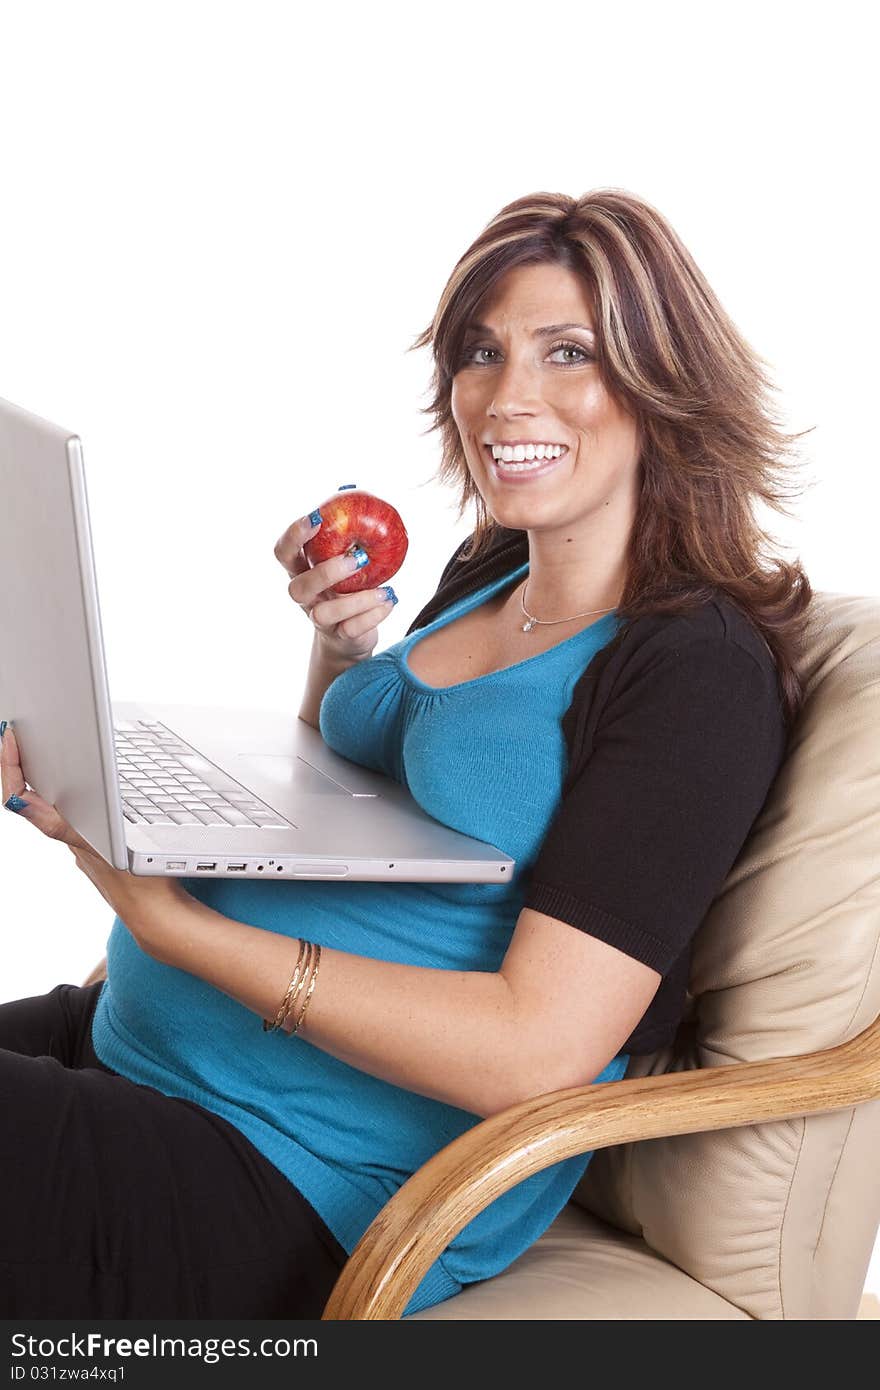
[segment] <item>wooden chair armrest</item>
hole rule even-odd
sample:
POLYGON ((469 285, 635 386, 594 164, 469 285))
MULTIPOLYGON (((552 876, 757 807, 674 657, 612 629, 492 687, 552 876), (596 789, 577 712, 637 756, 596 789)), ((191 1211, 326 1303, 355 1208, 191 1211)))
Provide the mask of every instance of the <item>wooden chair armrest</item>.
POLYGON ((340 1274, 322 1315, 325 1320, 398 1320, 425 1273, 464 1226, 495 1199, 532 1174, 578 1154, 633 1141, 783 1120, 850 1107, 880 1095, 880 1018, 852 1040, 817 1053, 601 1083, 545 1094, 484 1119, 433 1156, 396 1192, 363 1235, 340 1274))

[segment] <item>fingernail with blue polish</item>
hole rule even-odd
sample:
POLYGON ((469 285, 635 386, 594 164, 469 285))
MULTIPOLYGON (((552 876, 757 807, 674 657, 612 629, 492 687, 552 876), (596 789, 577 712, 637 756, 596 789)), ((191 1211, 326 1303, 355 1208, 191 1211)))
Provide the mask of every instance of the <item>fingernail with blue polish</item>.
POLYGON ((369 557, 366 551, 359 547, 351 552, 352 557, 356 560, 356 569, 360 569, 369 563, 369 557))
POLYGON ((393 605, 398 603, 398 598, 392 586, 388 585, 382 587, 387 598, 393 605))
POLYGON ((5 732, 7 725, 7 721, 3 719, 0 723, 0 740, 5 732))
POLYGON ((23 809, 27 807, 29 803, 23 800, 15 794, 12 794, 4 804, 5 808, 15 812, 19 812, 23 809))
POLYGON ((308 515, 308 521, 312 527, 322 524, 322 518, 320 509, 316 509, 308 515))

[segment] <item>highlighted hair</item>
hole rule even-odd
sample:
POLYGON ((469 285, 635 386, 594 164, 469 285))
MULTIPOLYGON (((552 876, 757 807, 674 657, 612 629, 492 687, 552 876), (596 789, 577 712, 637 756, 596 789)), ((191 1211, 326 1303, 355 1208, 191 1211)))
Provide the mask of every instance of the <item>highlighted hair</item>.
POLYGON ((617 611, 622 618, 687 611, 720 590, 745 613, 766 641, 776 661, 784 712, 790 727, 804 699, 796 662, 808 621, 812 587, 802 566, 773 556, 779 542, 758 523, 756 503, 792 517, 791 503, 809 485, 796 481, 796 442, 811 430, 786 434, 769 396, 776 390, 764 361, 741 335, 671 225, 649 203, 621 189, 600 189, 579 197, 539 191, 504 205, 460 258, 442 292, 433 320, 409 348, 432 347, 432 401, 420 412, 434 417, 428 433, 440 430, 441 460, 436 479, 459 490, 458 520, 473 502, 477 520, 464 559, 483 552, 496 526, 471 476, 451 409, 452 381, 461 359, 465 336, 485 297, 511 268, 528 264, 555 263, 581 275, 594 307, 597 367, 608 390, 639 423, 642 444, 639 502, 629 545, 627 583, 617 611))

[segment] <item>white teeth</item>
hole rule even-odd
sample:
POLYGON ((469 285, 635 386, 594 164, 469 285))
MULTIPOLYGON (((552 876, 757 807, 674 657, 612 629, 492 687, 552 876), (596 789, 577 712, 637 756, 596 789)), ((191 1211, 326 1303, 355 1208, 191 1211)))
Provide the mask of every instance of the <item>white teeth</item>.
POLYGON ((514 446, 497 444, 491 446, 493 457, 496 461, 502 461, 506 463, 529 461, 536 460, 540 461, 546 458, 558 458, 565 450, 565 446, 558 444, 541 444, 518 445, 514 446))
POLYGON ((505 472, 516 472, 535 471, 541 467, 546 460, 536 459, 531 462, 506 462, 502 460, 495 460, 497 467, 505 472))

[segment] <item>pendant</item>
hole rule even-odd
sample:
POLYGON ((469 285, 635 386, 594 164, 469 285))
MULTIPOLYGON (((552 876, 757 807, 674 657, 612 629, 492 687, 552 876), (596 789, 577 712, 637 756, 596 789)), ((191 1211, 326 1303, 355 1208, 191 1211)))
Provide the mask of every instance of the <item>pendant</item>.
POLYGON ((535 619, 529 619, 522 627, 522 631, 525 633, 529 633, 535 624, 535 619))

